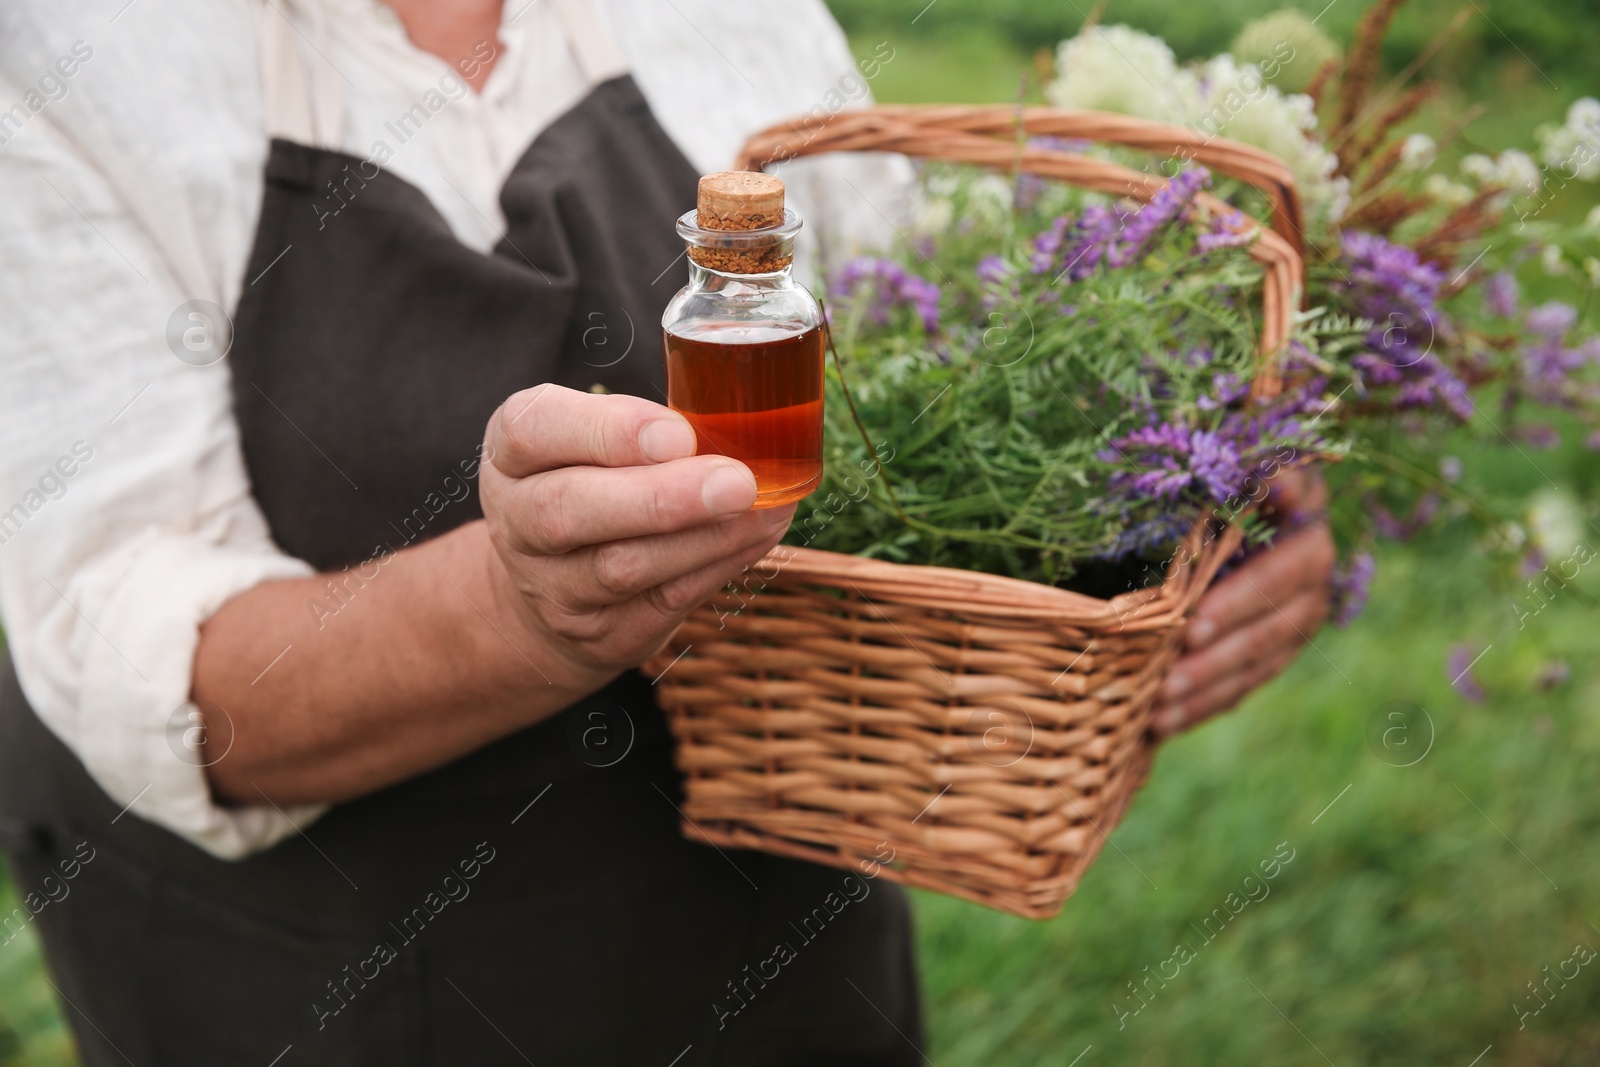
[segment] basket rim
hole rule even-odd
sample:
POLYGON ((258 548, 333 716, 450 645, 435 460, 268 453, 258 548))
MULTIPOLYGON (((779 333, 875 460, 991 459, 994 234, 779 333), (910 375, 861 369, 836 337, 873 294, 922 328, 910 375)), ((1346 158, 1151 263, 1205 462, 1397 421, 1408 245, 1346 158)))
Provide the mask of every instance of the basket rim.
POLYGON ((1129 632, 1169 626, 1190 609, 1243 539, 1243 530, 1229 522, 1217 533, 1210 519, 1201 518, 1167 562, 1162 582, 1105 599, 1027 579, 981 571, 922 564, 901 563, 820 549, 780 544, 749 569, 763 585, 780 579, 851 590, 872 604, 876 595, 890 604, 956 612, 969 618, 1055 620, 1074 625, 1101 627, 1115 623, 1129 632))
MULTIPOLYGON (((1192 159, 1256 186, 1274 201, 1274 227, 1292 246, 1296 259, 1303 263, 1306 244, 1303 212, 1297 182, 1287 161, 1264 149, 1227 137, 1202 135, 1190 128, 1117 112, 1045 105, 928 103, 910 104, 874 104, 827 114, 807 113, 772 124, 749 135, 735 158, 735 169, 756 170, 803 155, 842 151, 887 151, 939 159, 941 153, 915 141, 900 143, 909 135, 936 132, 1015 142, 1018 133, 1057 134, 1066 138, 1115 144, 1152 152, 1165 151, 1192 159), (791 148, 785 137, 805 137, 799 145, 791 148), (874 149, 871 140, 898 142, 874 149)), ((1165 181, 1147 174, 1138 175, 1156 189, 1165 181)), ((1075 155, 1058 149, 1043 150, 1058 157, 1075 155)))

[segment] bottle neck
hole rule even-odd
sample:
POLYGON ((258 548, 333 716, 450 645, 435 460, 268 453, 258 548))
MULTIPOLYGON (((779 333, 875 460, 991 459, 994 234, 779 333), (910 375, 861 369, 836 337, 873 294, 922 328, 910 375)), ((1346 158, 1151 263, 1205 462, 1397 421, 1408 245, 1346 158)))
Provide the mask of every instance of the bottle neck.
POLYGON ((691 288, 698 291, 763 293, 793 288, 792 263, 774 271, 750 274, 721 271, 706 267, 689 258, 689 283, 691 288))
POLYGON ((793 257, 794 239, 802 224, 798 214, 786 208, 782 225, 752 230, 731 230, 709 229, 698 226, 698 211, 688 212, 677 221, 677 231, 686 243, 692 271, 696 266, 713 274, 746 278, 764 278, 775 275, 787 276, 793 257))

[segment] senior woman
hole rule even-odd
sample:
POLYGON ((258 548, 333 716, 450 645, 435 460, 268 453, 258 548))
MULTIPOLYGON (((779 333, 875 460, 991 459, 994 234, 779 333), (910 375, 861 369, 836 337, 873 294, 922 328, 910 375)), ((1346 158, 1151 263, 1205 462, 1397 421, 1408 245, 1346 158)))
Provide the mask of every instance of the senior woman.
MULTIPOLYGON (((835 871, 766 855, 726 854, 681 837, 668 735, 639 666, 693 607, 780 541, 793 509, 751 512, 755 482, 738 462, 695 454, 690 427, 664 406, 652 330, 676 281, 674 219, 751 130, 859 89, 865 74, 819 1, 735 5, 689 0, 122 0, 64 12, 42 0, 13 0, 0 15, 0 153, 0 510, 0 606, 11 645, 0 689, 0 831, 87 1064, 887 1064, 920 1062, 920 1013, 904 895, 877 883, 767 984, 751 987, 744 972, 837 882, 835 871), (589 741, 595 721, 617 734, 601 759, 589 741)), ((1169 732, 1221 709, 1284 665, 1326 611, 1327 532, 1314 522, 1208 595, 1157 720, 1169 732)), ((822 236, 813 258, 873 225, 904 185, 904 161, 860 156, 789 164, 790 191, 822 236)))

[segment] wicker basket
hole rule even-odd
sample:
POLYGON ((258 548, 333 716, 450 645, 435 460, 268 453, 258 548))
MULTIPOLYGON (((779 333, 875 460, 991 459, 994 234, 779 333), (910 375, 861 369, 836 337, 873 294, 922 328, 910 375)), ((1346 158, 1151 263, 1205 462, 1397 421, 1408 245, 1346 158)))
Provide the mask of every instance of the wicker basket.
MULTIPOLYGON (((1164 584, 1105 600, 994 574, 896 564, 783 545, 689 618, 649 666, 677 743, 677 764, 686 777, 683 832, 692 839, 861 869, 1028 917, 1045 918, 1060 910, 1144 778, 1154 749, 1147 727, 1151 701, 1176 655, 1185 618, 1241 538, 1237 528, 1200 524, 1169 565, 1164 584)), ((941 106, 880 107, 771 128, 748 141, 737 165, 749 169, 801 154, 874 150, 1017 169, 1102 191, 1149 199, 1161 181, 1103 160, 1027 145, 1021 135, 1093 140, 1189 157, 1259 187, 1274 203, 1274 226, 1250 246, 1264 268, 1261 397, 1278 390, 1272 358, 1286 339, 1301 280, 1299 210, 1291 176, 1283 163, 1256 149, 1122 116, 1062 110, 941 106)))

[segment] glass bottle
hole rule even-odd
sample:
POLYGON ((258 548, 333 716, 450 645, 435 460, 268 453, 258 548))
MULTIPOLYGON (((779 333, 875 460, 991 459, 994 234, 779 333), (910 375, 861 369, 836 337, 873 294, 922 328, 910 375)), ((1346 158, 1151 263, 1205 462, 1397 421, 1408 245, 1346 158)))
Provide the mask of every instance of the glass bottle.
POLYGON ((682 216, 676 225, 688 248, 690 282, 671 300, 663 316, 662 329, 669 406, 684 415, 697 432, 697 454, 724 454, 747 464, 758 484, 755 509, 774 507, 801 500, 819 485, 822 469, 822 441, 824 328, 820 306, 810 292, 792 278, 793 242, 802 224, 797 213, 784 207, 782 181, 758 172, 732 172, 703 177, 697 209, 682 216))

